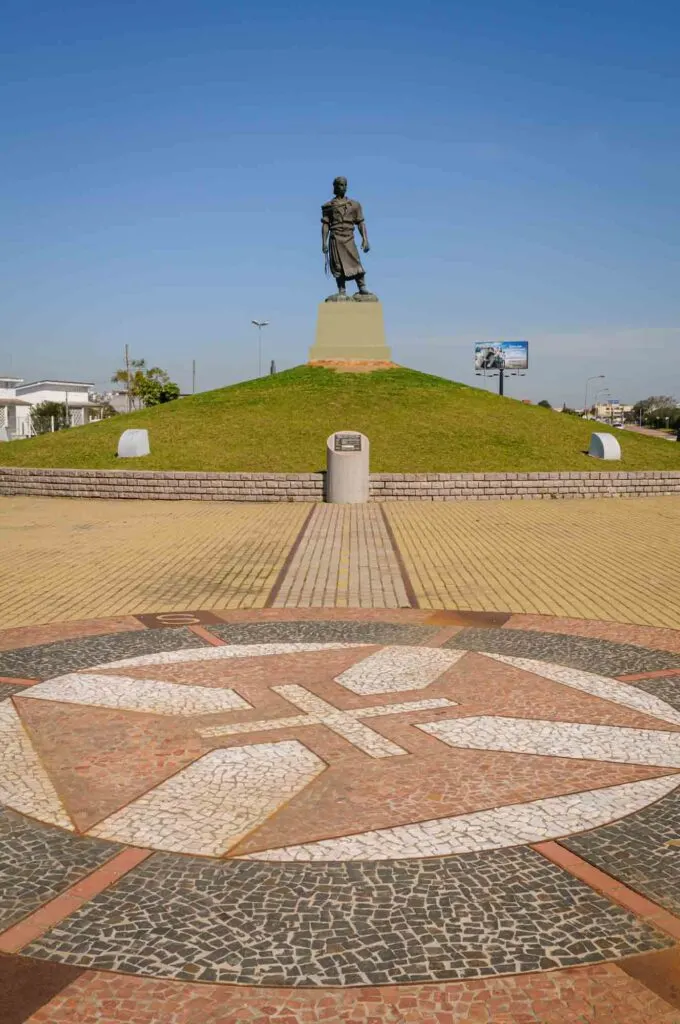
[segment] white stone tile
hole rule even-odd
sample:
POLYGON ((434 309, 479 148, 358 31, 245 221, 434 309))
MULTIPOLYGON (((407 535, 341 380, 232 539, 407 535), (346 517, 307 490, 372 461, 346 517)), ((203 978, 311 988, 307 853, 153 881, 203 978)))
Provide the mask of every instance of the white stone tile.
POLYGON ((495 750, 548 756, 676 768, 680 768, 680 733, 586 724, 486 716, 472 717, 421 724, 416 727, 453 747, 484 750, 495 750))
POLYGON ((216 750, 210 752, 91 829, 90 835, 136 846, 206 856, 221 856, 291 799, 326 768, 324 762, 297 740, 216 750))
POLYGON ((455 703, 445 698, 434 698, 348 710, 337 708, 305 688, 294 684, 277 685, 271 689, 302 711, 303 715, 249 722, 202 727, 197 731, 204 737, 241 734, 258 731, 322 724, 370 756, 377 758, 407 754, 405 750, 390 740, 361 723, 359 719, 455 706, 455 703))
POLYGON ((28 689, 24 696, 28 698, 165 715, 194 715, 251 709, 251 705, 231 689, 222 689, 180 684, 149 679, 80 673, 74 673, 42 683, 28 689))
POLYGON ((331 642, 323 643, 301 642, 299 643, 278 643, 240 644, 194 648, 136 656, 93 666, 94 669, 124 668, 151 665, 163 665, 187 662, 214 661, 242 658, 260 657, 309 652, 375 646, 375 644, 331 642))
POLYGON ((317 724, 317 720, 307 715, 299 715, 270 719, 233 723, 226 723, 213 726, 204 726, 196 730, 199 735, 207 737, 238 735, 264 731, 305 726, 317 724))
POLYGON ((263 861, 307 861, 374 860, 445 856, 545 841, 601 826, 633 812, 671 792, 679 784, 677 775, 658 778, 455 816, 360 833, 348 836, 264 851, 241 858, 263 861))
POLYGON ((350 667, 335 678, 336 683, 357 694, 375 694, 422 689, 428 686, 453 665, 465 654, 461 651, 419 647, 394 646, 384 648, 350 667))
POLYGON ((0 705, 0 803, 14 810, 34 818, 74 831, 74 827, 50 779, 42 765, 34 748, 11 701, 2 701, 0 705))
POLYGON ((604 699, 634 709, 680 727, 680 713, 660 698, 627 683, 595 674, 542 661, 495 654, 484 654, 484 656, 604 699))

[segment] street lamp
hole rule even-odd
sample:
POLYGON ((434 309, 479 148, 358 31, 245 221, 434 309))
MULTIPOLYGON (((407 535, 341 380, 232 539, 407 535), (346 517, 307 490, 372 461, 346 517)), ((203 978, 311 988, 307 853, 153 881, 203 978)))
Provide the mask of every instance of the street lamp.
POLYGON ((263 327, 267 326, 269 322, 263 321, 251 320, 251 323, 258 328, 258 377, 262 377, 262 363, 261 340, 261 331, 263 327))
POLYGON ((586 384, 584 404, 584 418, 587 418, 588 397, 588 393, 589 385, 592 380, 600 379, 604 379, 605 375, 603 374, 592 376, 587 379, 586 384))

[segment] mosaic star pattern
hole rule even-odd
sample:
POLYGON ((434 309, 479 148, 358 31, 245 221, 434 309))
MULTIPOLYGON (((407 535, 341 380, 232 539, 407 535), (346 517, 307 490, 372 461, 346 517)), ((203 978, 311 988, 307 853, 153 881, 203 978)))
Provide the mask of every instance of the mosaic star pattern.
POLYGON ((566 633, 552 637, 534 628, 466 629, 446 615, 400 610, 394 622, 358 618, 293 621, 297 613, 266 611, 265 621, 205 622, 196 634, 184 628, 135 630, 155 641, 132 644, 128 627, 108 636, 85 636, 34 647, 39 670, 31 671, 30 652, 18 678, 46 680, 33 686, 13 684, 0 706, 0 760, 7 757, 3 796, 32 808, 28 812, 0 811, 0 928, 12 928, 5 949, 20 953, 0 960, 0 985, 8 986, 2 964, 16 960, 45 982, 50 1003, 37 1011, 29 991, 30 1018, 11 1010, 8 1024, 132 1024, 286 1020, 287 1024, 419 1021, 425 1024, 521 1024, 531 1016, 542 1023, 675 1024, 673 1007, 634 978, 654 977, 646 958, 674 956, 660 907, 678 915, 679 849, 666 844, 680 836, 680 677, 668 663, 680 648, 659 634, 657 649, 566 633), (630 895, 601 896, 587 874, 552 854, 566 848, 631 888, 630 895), (155 640, 164 632, 177 635, 165 648, 155 640), (636 891, 656 902, 644 909, 636 891), (209 633, 227 643, 210 646, 209 633))
POLYGON ((445 651, 436 649, 387 647, 349 668, 334 679, 345 688, 357 694, 376 694, 426 688, 463 656, 463 652, 445 651))
POLYGON ((502 717, 473 717, 458 720, 423 724, 418 727, 448 744, 485 750, 493 749, 551 756, 651 765, 680 769, 680 733, 569 723, 558 723, 529 719, 514 719, 502 717))
POLYGON ((218 690, 151 680, 82 673, 65 676, 27 689, 25 696, 29 698, 132 711, 140 711, 166 715, 196 715, 233 710, 248 710, 251 706, 237 694, 227 688, 218 690))
POLYGON ((10 701, 0 703, 0 801, 13 809, 46 822, 66 828, 72 827, 69 817, 50 779, 39 760, 15 709, 10 701))
POLYGON ((381 860, 385 858, 399 858, 441 856, 533 843, 594 827, 613 820, 665 795, 678 786, 678 779, 674 775, 669 779, 656 779, 516 805, 374 831, 251 855, 249 859, 291 861, 314 860, 381 860))
POLYGON ((92 829, 89 834, 141 847, 151 846, 160 849, 210 856, 220 856, 324 770, 324 763, 300 743, 290 741, 212 751, 92 829))

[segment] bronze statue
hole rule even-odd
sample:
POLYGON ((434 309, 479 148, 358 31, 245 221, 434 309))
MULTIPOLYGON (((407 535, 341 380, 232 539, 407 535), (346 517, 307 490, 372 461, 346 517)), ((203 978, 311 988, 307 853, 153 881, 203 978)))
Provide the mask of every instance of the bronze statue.
POLYGON ((365 288, 365 271, 361 263, 355 240, 355 226, 359 230, 362 243, 362 252, 367 253, 370 249, 361 203, 347 197, 347 179, 343 177, 336 177, 333 183, 334 198, 322 205, 322 249, 326 259, 326 272, 330 272, 336 280, 338 293, 328 297, 327 301, 338 301, 347 299, 377 301, 376 297, 365 288), (346 296, 346 280, 356 280, 358 290, 353 297, 346 296))

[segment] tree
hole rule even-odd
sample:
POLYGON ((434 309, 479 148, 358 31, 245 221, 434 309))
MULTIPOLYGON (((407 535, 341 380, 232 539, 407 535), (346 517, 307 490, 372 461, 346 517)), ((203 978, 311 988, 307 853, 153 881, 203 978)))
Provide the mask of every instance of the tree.
POLYGON ((552 409, 551 403, 548 400, 544 399, 537 403, 538 406, 543 408, 552 409))
POLYGON ((171 381, 167 372, 157 366, 147 370, 137 385, 137 394, 145 407, 163 404, 178 398, 180 394, 179 386, 171 381))
POLYGON ((49 432, 53 429, 58 430, 67 428, 69 426, 66 407, 64 403, 53 401, 45 401, 32 407, 30 415, 32 427, 36 434, 41 434, 49 432))
POLYGON ((630 422, 655 427, 665 426, 667 419, 672 422, 680 413, 676 400, 672 396, 662 395, 656 395, 636 402, 630 414, 630 422))
POLYGON ((160 367, 147 368, 145 359, 131 360, 131 368, 129 372, 125 368, 117 370, 111 379, 113 383, 123 384, 130 397, 133 407, 147 407, 168 402, 178 398, 180 394, 179 386, 170 380, 168 373, 160 367))

